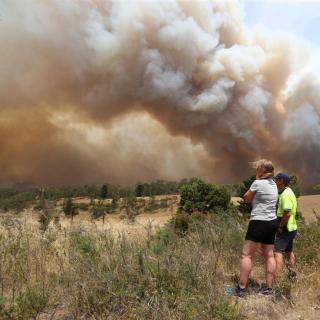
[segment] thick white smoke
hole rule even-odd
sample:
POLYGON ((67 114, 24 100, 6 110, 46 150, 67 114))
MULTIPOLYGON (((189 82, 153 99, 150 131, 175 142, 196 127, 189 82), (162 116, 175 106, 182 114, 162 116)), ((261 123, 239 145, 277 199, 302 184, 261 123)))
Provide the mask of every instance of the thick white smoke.
MULTIPOLYGON (((218 1, 148 0, 132 1, 90 0, 67 1, 59 0, 2 0, 0 7, 1 16, 0 25, 0 100, 1 124, 7 117, 13 124, 26 117, 29 125, 33 125, 31 110, 37 110, 40 125, 50 131, 50 140, 45 136, 39 142, 40 130, 29 130, 29 140, 15 153, 14 145, 23 131, 23 124, 2 127, 0 140, 1 160, 4 174, 21 179, 25 177, 45 182, 47 171, 43 169, 41 176, 16 170, 22 153, 33 152, 38 159, 38 167, 49 157, 56 159, 54 166, 70 166, 71 160, 54 154, 72 149, 78 164, 70 169, 70 180, 80 176, 86 181, 88 173, 80 174, 93 166, 97 159, 92 153, 100 154, 95 147, 88 150, 85 144, 81 149, 72 139, 66 139, 68 130, 53 120, 65 113, 67 119, 102 127, 114 126, 120 118, 128 114, 145 112, 160 122, 172 136, 184 136, 205 147, 209 158, 200 174, 221 181, 235 181, 249 174, 249 161, 259 157, 268 157, 280 167, 300 175, 308 186, 320 181, 319 165, 316 160, 320 154, 320 98, 318 77, 310 72, 309 49, 290 35, 276 36, 263 30, 249 32, 241 20, 241 11, 236 1, 218 1), (40 158, 35 144, 46 145, 50 152, 43 152, 40 158)), ((155 150, 166 152, 155 145, 145 144, 142 163, 148 162, 151 168, 156 156, 155 150), (147 154, 155 154, 151 159, 147 154)), ((126 154, 121 163, 133 163, 121 172, 130 177, 139 165, 126 154)), ((173 160, 167 167, 169 173, 182 164, 173 160)), ((148 179, 164 173, 163 167, 147 175, 148 179)), ((105 143, 110 153, 121 154, 112 144, 105 143)), ((134 144, 128 133, 128 141, 122 143, 123 147, 134 144)), ((112 173, 112 162, 106 159, 106 165, 112 173)), ((102 172, 108 177, 103 165, 94 176, 102 172)), ((30 172, 36 172, 30 160, 30 172)), ((203 155, 199 159, 199 167, 202 167, 203 155)), ((162 137, 149 137, 155 142, 162 137)), ((185 149, 183 155, 191 155, 185 149)), ((104 142, 98 146, 103 150, 104 142)), ((191 174, 200 172, 193 169, 191 174)), ((122 182, 126 179, 114 178, 122 182)))

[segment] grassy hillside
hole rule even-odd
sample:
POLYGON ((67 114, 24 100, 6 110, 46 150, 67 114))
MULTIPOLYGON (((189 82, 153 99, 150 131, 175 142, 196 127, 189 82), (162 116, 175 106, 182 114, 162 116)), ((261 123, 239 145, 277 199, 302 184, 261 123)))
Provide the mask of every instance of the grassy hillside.
MULTIPOLYGON (((233 198, 231 208, 206 215, 197 213, 189 215, 176 214, 180 197, 172 195, 138 198, 134 219, 129 219, 126 199, 120 199, 117 208, 103 217, 94 218, 92 214, 93 201, 85 197, 72 198, 80 211, 71 219, 63 214, 63 200, 50 202, 47 208, 51 219, 47 228, 43 229, 39 219, 41 212, 34 203, 21 213, 8 212, 0 214, 0 319, 41 319, 45 320, 90 319, 243 319, 320 319, 320 310, 318 266, 320 262, 319 244, 320 234, 320 221, 317 216, 320 200, 320 196, 303 196, 299 200, 304 219, 299 221, 300 230, 295 244, 299 273, 296 283, 288 282, 285 271, 277 280, 275 294, 270 297, 258 296, 255 291, 264 280, 264 272, 261 257, 256 257, 249 287, 250 294, 243 300, 226 295, 226 288, 235 286, 239 275, 239 259, 248 220, 239 213, 235 205, 238 199, 233 198)), ((106 205, 112 201, 105 199, 101 205, 106 205)))
POLYGON ((233 207, 226 212, 208 215, 196 214, 175 218, 155 233, 145 228, 145 238, 133 242, 129 235, 121 232, 116 235, 107 228, 86 229, 77 224, 69 228, 65 228, 52 224, 43 234, 36 225, 12 215, 0 215, 0 235, 0 319, 231 319, 318 319, 319 293, 320 277, 317 272, 320 259, 318 240, 320 236, 320 224, 318 220, 307 225, 300 221, 300 229, 296 250, 298 259, 299 275, 297 283, 289 283, 284 275, 278 279, 276 293, 273 297, 258 296, 255 292, 257 284, 263 282, 263 268, 261 259, 257 257, 250 284, 251 293, 244 301, 225 295, 225 288, 234 285, 239 274, 239 257, 247 222, 233 207))

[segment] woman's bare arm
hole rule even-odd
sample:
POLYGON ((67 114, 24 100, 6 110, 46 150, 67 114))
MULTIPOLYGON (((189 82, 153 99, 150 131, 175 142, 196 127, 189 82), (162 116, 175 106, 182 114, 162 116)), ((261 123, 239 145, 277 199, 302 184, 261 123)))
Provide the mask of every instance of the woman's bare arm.
POLYGON ((253 200, 255 193, 249 190, 244 194, 243 198, 246 203, 251 203, 253 200))

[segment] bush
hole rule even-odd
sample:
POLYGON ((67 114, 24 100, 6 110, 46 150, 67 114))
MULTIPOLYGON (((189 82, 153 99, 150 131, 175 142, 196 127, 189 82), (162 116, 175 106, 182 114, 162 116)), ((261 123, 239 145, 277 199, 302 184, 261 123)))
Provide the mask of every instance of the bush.
POLYGON ((142 197, 144 194, 144 185, 142 183, 138 183, 135 188, 135 196, 138 197, 142 197))
POLYGON ((159 210, 161 208, 159 204, 155 203, 153 203, 146 205, 144 208, 144 212, 150 212, 148 213, 153 212, 159 210))
POLYGON ((213 312, 212 312, 215 319, 224 320, 237 320, 244 319, 244 318, 239 312, 235 306, 230 303, 231 302, 222 297, 219 297, 216 302, 213 306, 213 312))
POLYGON ((145 206, 144 211, 145 212, 152 212, 156 211, 160 209, 163 209, 168 208, 168 200, 166 199, 161 199, 161 200, 156 202, 154 201, 145 206))
POLYGON ((112 209, 112 205, 110 204, 104 204, 103 202, 93 203, 91 210, 92 217, 95 219, 102 217, 104 218, 106 214, 111 213, 112 209))
MULTIPOLYGON (((244 194, 248 191, 251 185, 255 180, 255 176, 251 176, 246 180, 243 181, 238 190, 239 193, 238 194, 239 197, 243 198, 244 194)), ((252 207, 251 203, 245 203, 244 200, 241 200, 239 204, 239 211, 243 213, 250 214, 252 209, 252 207)))
POLYGON ((297 176, 293 175, 291 176, 290 177, 290 183, 289 185, 291 189, 292 189, 295 194, 295 195, 298 199, 300 196, 300 189, 299 180, 297 176))
POLYGON ((37 319, 40 313, 47 307, 48 303, 48 296, 42 292, 42 289, 31 288, 22 294, 17 298, 16 311, 16 318, 21 319, 37 319))
POLYGON ((7 196, 6 198, 4 193, 0 199, 0 208, 4 211, 12 210, 17 213, 21 212, 22 211, 35 200, 36 196, 36 192, 34 191, 25 191, 27 192, 22 192, 14 194, 12 193, 8 193, 8 198, 7 196))
POLYGON ((101 188, 100 195, 101 199, 106 199, 108 196, 108 188, 106 184, 103 184, 101 188))
POLYGON ((320 219, 318 217, 316 222, 308 224, 303 224, 299 225, 298 235, 294 241, 295 249, 295 255, 299 256, 300 262, 310 266, 318 266, 320 262, 320 255, 319 246, 315 245, 320 237, 320 219))
POLYGON ((182 213, 178 213, 174 219, 174 228, 176 232, 180 235, 183 235, 188 231, 190 223, 191 223, 191 218, 189 214, 182 213))
POLYGON ((84 211, 88 211, 89 209, 89 204, 85 203, 79 203, 75 204, 75 206, 76 207, 80 210, 84 211))
POLYGON ((71 198, 68 198, 64 200, 63 206, 63 210, 66 216, 70 216, 73 217, 73 216, 78 214, 79 212, 77 205, 74 204, 71 198))
POLYGON ((205 183, 201 180, 196 180, 189 184, 181 186, 181 191, 180 210, 189 213, 196 211, 202 212, 204 213, 213 212, 220 209, 226 210, 228 208, 230 201, 230 194, 225 187, 205 183))
POLYGON ((87 234, 83 234, 79 232, 74 232, 76 233, 71 234, 71 246, 79 253, 84 256, 89 258, 93 258, 97 255, 97 251, 94 238, 87 234))

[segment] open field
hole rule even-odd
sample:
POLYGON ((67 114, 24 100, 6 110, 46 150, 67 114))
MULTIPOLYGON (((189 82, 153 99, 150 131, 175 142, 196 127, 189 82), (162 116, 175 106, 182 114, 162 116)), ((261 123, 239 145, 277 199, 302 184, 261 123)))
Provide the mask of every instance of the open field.
MULTIPOLYGON (((157 210, 151 213, 147 213, 143 212, 136 216, 134 222, 129 222, 120 209, 115 213, 107 214, 103 223, 103 218, 93 219, 90 213, 86 211, 81 211, 78 215, 74 216, 73 221, 62 213, 62 200, 57 202, 57 211, 60 217, 59 222, 61 228, 66 230, 73 229, 78 229, 85 230, 90 232, 108 230, 112 235, 117 236, 123 234, 134 239, 141 239, 141 236, 146 236, 148 232, 154 232, 165 225, 169 220, 173 218, 178 207, 179 197, 178 195, 174 196, 157 196, 152 199, 159 201, 162 199, 172 199, 172 205, 168 208, 157 210)), ((299 210, 306 221, 314 221, 316 217, 315 213, 320 214, 320 195, 308 195, 299 197, 299 210)), ((17 216, 29 225, 33 225, 36 229, 39 225, 38 220, 38 213, 30 210, 26 210, 21 214, 17 216)), ((91 199, 85 198, 77 198, 73 200, 76 203, 82 203, 89 204, 91 199)), ((238 197, 232 197, 231 201, 235 206, 242 199, 238 197)), ((145 197, 146 204, 151 198, 145 197)))
MULTIPOLYGON (((163 210, 153 213, 141 213, 136 217, 134 222, 130 222, 120 214, 110 214, 106 215, 104 223, 102 218, 96 219, 92 219, 91 215, 87 212, 81 212, 73 218, 73 221, 69 218, 61 216, 59 223, 62 230, 68 230, 72 229, 77 230, 82 230, 90 232, 108 231, 114 236, 124 235, 130 238, 137 239, 141 238, 141 235, 147 235, 148 232, 154 232, 165 225, 173 216, 170 210, 163 210)), ((29 225, 33 225, 35 228, 39 228, 38 217, 38 213, 25 211, 21 218, 22 221, 29 225)), ((51 226, 54 224, 51 221, 51 226)))
MULTIPOLYGON (((239 274, 239 257, 247 222, 232 210, 224 216, 195 216, 196 220, 188 222, 190 231, 182 236, 166 223, 175 217, 179 197, 175 198, 170 207, 149 213, 141 212, 133 222, 128 221, 121 209, 116 213, 106 215, 105 220, 92 218, 89 212, 82 211, 71 220, 61 213, 61 201, 55 210, 61 214, 58 224, 52 222, 45 234, 39 230, 38 213, 29 209, 20 214, 1 214, 0 219, 0 290, 1 294, 0 305, 0 319, 74 320, 79 319, 173 319, 266 320, 320 320, 320 301, 318 291, 320 280, 317 270, 320 260, 318 240, 320 236, 319 220, 314 222, 313 210, 319 207, 320 196, 302 196, 300 200, 300 209, 308 224, 301 223, 296 249, 298 260, 299 277, 296 283, 289 283, 284 275, 278 280, 276 296, 266 297, 255 294, 256 284, 264 282, 264 268, 259 254, 255 259, 249 296, 243 300, 225 296, 224 290, 226 286, 233 286, 239 274)), ((89 202, 84 199, 73 199, 77 202, 89 202)), ((157 201, 165 197, 158 196, 157 201)), ((240 199, 232 199, 233 203, 240 199)))
POLYGON ((298 200, 298 209, 302 214, 302 215, 307 221, 311 221, 316 219, 316 215, 320 215, 320 195, 307 195, 305 196, 301 196, 298 200))
MULTIPOLYGON (((120 220, 120 211, 115 214, 107 214, 104 225, 101 218, 93 221, 88 212, 81 212, 80 215, 74 217, 73 225, 79 227, 85 228, 91 225, 99 230, 108 229, 112 230, 116 233, 121 232, 127 232, 133 234, 140 230, 144 230, 148 227, 157 228, 162 226, 173 217, 177 209, 180 198, 177 194, 173 199, 173 207, 166 209, 161 209, 157 210, 153 213, 143 213, 138 215, 135 219, 135 223, 130 223, 126 220, 120 220)), ((316 217, 315 213, 320 214, 320 195, 309 195, 305 196, 301 196, 298 201, 298 209, 302 214, 303 217, 308 221, 313 221, 316 217)), ((66 228, 71 225, 70 218, 61 218, 61 225, 66 228)), ((91 199, 85 198, 74 199, 76 203, 89 203, 91 199)), ((231 201, 235 206, 242 199, 238 197, 232 197, 231 201)), ((158 201, 165 199, 171 199, 170 196, 157 196, 153 198, 158 201)), ((146 202, 150 201, 150 198, 145 197, 146 202)), ((62 200, 57 204, 61 206, 62 200)))

